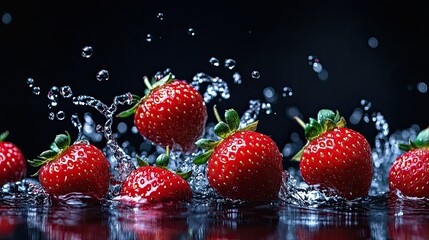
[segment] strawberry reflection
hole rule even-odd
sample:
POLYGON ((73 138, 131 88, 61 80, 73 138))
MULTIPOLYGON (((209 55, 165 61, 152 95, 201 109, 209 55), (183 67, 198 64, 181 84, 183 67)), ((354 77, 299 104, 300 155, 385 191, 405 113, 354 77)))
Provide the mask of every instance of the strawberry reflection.
POLYGON ((18 215, 16 209, 11 208, 4 206, 0 206, 0 239, 15 239, 18 234, 17 232, 18 226, 24 223, 22 216, 18 215))
POLYGON ((326 211, 320 209, 317 211, 305 210, 299 215, 299 220, 296 224, 296 238, 309 240, 314 239, 323 240, 334 239, 339 240, 344 239, 348 240, 359 239, 371 239, 371 230, 367 218, 362 217, 362 214, 355 214, 351 212, 346 213, 328 210, 326 211))
POLYGON ((84 240, 89 239, 109 239, 109 228, 105 221, 107 217, 103 211, 98 207, 72 206, 52 206, 47 209, 45 213, 41 213, 41 222, 39 222, 39 230, 44 234, 47 239, 57 240, 70 239, 80 239, 84 240))

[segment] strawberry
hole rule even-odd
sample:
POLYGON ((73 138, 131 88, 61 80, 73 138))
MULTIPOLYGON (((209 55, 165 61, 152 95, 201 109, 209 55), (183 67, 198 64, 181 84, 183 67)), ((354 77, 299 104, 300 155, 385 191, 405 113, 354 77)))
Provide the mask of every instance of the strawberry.
POLYGON ((105 196, 109 188, 110 172, 110 165, 104 154, 101 150, 85 141, 79 141, 70 145, 71 141, 70 136, 67 131, 66 134, 60 134, 56 136, 55 140, 51 145, 51 149, 43 152, 39 155, 39 159, 29 160, 30 165, 36 167, 42 166, 35 175, 39 174, 39 180, 46 193, 55 196, 59 196, 74 193, 78 193, 92 197, 100 201, 105 196))
POLYGON ((389 182, 389 188, 391 191, 395 191, 399 190, 403 195, 413 197, 422 197, 429 198, 429 173, 428 175, 429 167, 429 128, 421 131, 416 137, 415 142, 410 140, 408 144, 399 144, 399 149, 406 151, 396 158, 390 169, 388 178, 389 182))
POLYGON ((169 74, 152 85, 145 76, 145 82, 148 88, 147 94, 143 98, 133 95, 136 100, 133 100, 136 104, 130 109, 119 114, 118 117, 126 117, 134 114, 134 124, 141 135, 151 142, 165 148, 168 146, 172 151, 182 151, 187 154, 195 151, 198 147, 193 143, 204 134, 206 119, 207 121, 207 112, 205 103, 200 93, 193 87, 187 83, 181 80, 175 79, 169 74))
POLYGON ((0 186, 1 186, 8 182, 14 182, 20 180, 26 176, 27 171, 26 160, 23 154, 19 148, 14 144, 10 142, 4 141, 10 132, 6 131, 0 135, 0 186))
POLYGON ((225 111, 225 117, 226 123, 221 120, 217 111, 214 107, 215 115, 219 122, 214 128, 214 132, 221 139, 217 141, 202 138, 196 142, 198 146, 207 151, 194 159, 194 164, 203 164, 207 162, 207 178, 211 187, 222 197, 234 200, 251 201, 268 201, 277 199, 281 184, 282 178, 282 156, 275 142, 269 137, 261 133, 255 132, 258 121, 239 129, 240 119, 237 112, 232 109, 225 111))
POLYGON ((293 160, 300 160, 299 168, 302 176, 305 182, 310 185, 319 185, 322 190, 328 190, 333 192, 343 198, 348 199, 353 199, 367 195, 371 184, 373 173, 373 167, 371 157, 371 148, 367 140, 361 133, 346 127, 346 122, 344 118, 339 116, 338 110, 336 113, 327 109, 323 109, 318 112, 317 120, 310 117, 309 123, 305 124, 300 118, 295 118, 300 125, 304 127, 307 141, 306 145, 293 157, 293 160))
POLYGON ((123 184, 120 195, 122 199, 132 205, 137 203, 180 202, 190 200, 192 197, 192 191, 189 185, 185 179, 190 176, 190 172, 184 173, 176 173, 167 169, 169 152, 169 148, 167 146, 167 153, 159 155, 156 161, 157 166, 150 166, 138 158, 139 167, 128 175, 123 184))

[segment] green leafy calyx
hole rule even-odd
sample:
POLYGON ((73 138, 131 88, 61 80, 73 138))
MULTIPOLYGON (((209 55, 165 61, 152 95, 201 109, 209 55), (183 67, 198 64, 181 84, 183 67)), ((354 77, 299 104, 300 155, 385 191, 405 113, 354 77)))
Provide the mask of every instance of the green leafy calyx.
POLYGON ((5 140, 9 134, 9 131, 6 131, 0 134, 0 142, 5 140))
POLYGON ((216 141, 211 139, 207 139, 203 138, 196 141, 195 144, 202 149, 206 151, 199 155, 193 160, 194 164, 200 165, 206 163, 210 157, 216 147, 225 139, 235 133, 241 131, 256 131, 257 127, 258 121, 256 121, 248 125, 244 126, 240 128, 240 118, 237 112, 233 109, 226 110, 224 115, 225 121, 221 119, 215 105, 213 109, 216 118, 218 121, 214 128, 214 133, 221 139, 216 141))
MULTIPOLYGON (((54 142, 51 143, 50 148, 50 149, 44 151, 40 154, 39 154, 38 158, 32 160, 28 160, 28 162, 31 166, 35 167, 39 167, 47 163, 48 162, 55 160, 58 156, 70 146, 71 142, 71 138, 68 132, 66 130, 65 134, 58 134, 55 138, 54 142)), ((38 172, 33 175, 33 176, 38 174, 38 172)))
POLYGON ((132 99, 131 103, 134 104, 132 108, 129 109, 119 113, 117 116, 123 118, 133 115, 139 105, 147 99, 154 90, 164 85, 173 81, 174 77, 175 76, 170 73, 165 76, 159 80, 157 80, 154 76, 151 81, 145 76, 144 78, 144 82, 146 86, 145 95, 144 97, 139 97, 138 95, 132 94, 133 99, 132 99))
POLYGON ((416 137, 415 141, 413 141, 410 139, 408 144, 400 143, 398 145, 399 148, 404 151, 409 151, 415 149, 428 149, 429 151, 429 127, 418 133, 418 134, 416 137))
POLYGON ((309 142, 317 138, 323 134, 336 128, 346 127, 346 122, 344 117, 340 116, 338 111, 335 112, 331 110, 327 109, 321 109, 317 115, 317 119, 309 118, 309 122, 305 123, 299 118, 295 116, 295 119, 304 129, 305 136, 307 140, 307 144, 291 159, 299 161, 305 148, 308 146, 309 142))

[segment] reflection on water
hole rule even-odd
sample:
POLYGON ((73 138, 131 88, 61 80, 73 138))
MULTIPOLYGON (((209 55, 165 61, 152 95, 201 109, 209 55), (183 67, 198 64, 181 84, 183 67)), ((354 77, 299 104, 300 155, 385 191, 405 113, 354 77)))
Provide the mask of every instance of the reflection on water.
POLYGON ((176 205, 162 204, 132 208, 108 202, 101 205, 93 204, 78 205, 39 206, 32 204, 17 206, 3 203, 0 207, 0 235, 2 239, 349 239, 427 239, 429 235, 429 200, 411 200, 385 195, 381 197, 367 199, 355 206, 338 205, 314 208, 295 205, 282 202, 258 203, 240 203, 221 200, 193 200, 189 203, 176 205))

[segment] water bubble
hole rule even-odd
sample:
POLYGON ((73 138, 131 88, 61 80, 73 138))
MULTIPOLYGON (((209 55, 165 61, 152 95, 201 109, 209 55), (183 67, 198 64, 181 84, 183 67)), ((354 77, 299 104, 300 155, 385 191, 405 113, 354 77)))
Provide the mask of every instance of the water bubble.
POLYGON ((65 98, 69 98, 73 96, 73 94, 70 86, 62 86, 60 90, 60 94, 65 98))
POLYGON ((54 100, 55 101, 51 101, 48 105, 48 108, 54 107, 58 105, 58 102, 54 100))
POLYGON ((107 81, 109 79, 109 75, 108 71, 103 69, 104 70, 100 70, 97 74, 96 77, 98 81, 107 81))
POLYGON ((427 93, 428 89, 428 88, 427 84, 423 82, 419 82, 417 85, 417 88, 419 92, 423 93, 427 93))
POLYGON ((220 63, 218 59, 214 57, 211 57, 209 61, 210 64, 217 67, 218 65, 219 67, 220 63))
POLYGON ((82 57, 86 58, 90 58, 92 56, 93 52, 93 48, 90 46, 86 46, 82 48, 82 54, 81 52, 82 57))
POLYGON ((137 128, 138 127, 134 126, 131 128, 131 132, 134 134, 135 134, 139 133, 137 128))
POLYGON ((58 111, 56 115, 57 119, 60 120, 64 120, 65 118, 65 112, 63 111, 58 111))
POLYGON ((188 34, 191 36, 194 36, 195 34, 195 30, 193 28, 189 28, 188 30, 188 34))
POLYGON ((54 112, 50 112, 48 116, 49 121, 50 120, 54 120, 55 118, 55 113, 54 112))
POLYGON ((226 67, 229 69, 233 69, 235 67, 236 63, 236 61, 232 59, 226 59, 224 65, 226 67))
POLYGON ((152 34, 147 34, 146 37, 146 41, 148 42, 152 42, 153 38, 152 34))
POLYGON ((34 93, 32 94, 39 95, 41 91, 40 87, 37 86, 33 87, 32 91, 34 93))
POLYGON ((7 25, 11 23, 12 21, 12 15, 10 13, 6 12, 2 15, 2 22, 7 25))
POLYGON ((160 12, 160 13, 157 14, 157 18, 162 21, 164 18, 164 14, 160 12))
POLYGON ((370 37, 368 40, 368 45, 372 48, 377 48, 378 46, 378 42, 377 38, 373 37, 370 37))
POLYGON ((283 91, 282 96, 285 97, 289 97, 293 95, 293 93, 292 88, 285 86, 284 88, 283 86, 283 91))
POLYGON ((233 75, 234 83, 239 84, 243 83, 242 82, 241 75, 237 72, 236 71, 233 75))
POLYGON ((251 77, 255 79, 259 79, 260 77, 260 75, 259 71, 252 71, 251 76, 251 77))
POLYGON ((33 87, 34 83, 34 79, 32 78, 27 78, 27 83, 28 87, 33 87))

